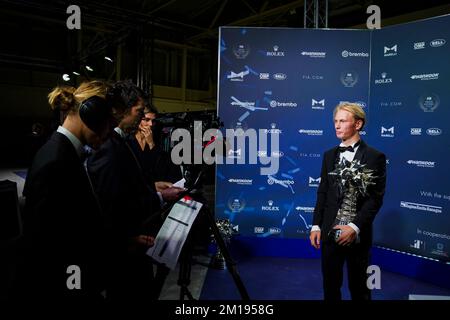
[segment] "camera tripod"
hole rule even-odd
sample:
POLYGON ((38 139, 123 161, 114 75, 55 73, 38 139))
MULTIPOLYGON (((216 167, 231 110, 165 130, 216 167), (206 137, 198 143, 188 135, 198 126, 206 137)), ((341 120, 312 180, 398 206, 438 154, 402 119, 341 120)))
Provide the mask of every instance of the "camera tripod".
MULTIPOLYGON (((237 270, 237 263, 233 260, 216 224, 215 219, 210 209, 204 204, 199 214, 203 214, 207 218, 207 222, 212 232, 218 247, 224 257, 227 268, 230 273, 241 296, 242 300, 250 300, 247 290, 237 270)), ((192 245, 193 247, 192 239, 188 239, 185 244, 180 260, 180 266, 178 284, 180 287, 180 300, 184 300, 185 296, 190 300, 195 300, 188 288, 190 280, 192 261, 192 245)))
MULTIPOLYGON (((160 212, 160 213, 151 217, 146 222, 146 224, 150 223, 156 216, 162 217, 160 216, 166 217, 176 202, 177 202, 186 196, 190 196, 195 200, 202 203, 203 205, 197 217, 197 221, 201 215, 206 218, 206 222, 212 232, 218 248, 224 257, 227 268, 230 273, 241 296, 242 300, 250 300, 247 290, 237 270, 237 263, 233 260, 216 224, 215 218, 212 212, 206 204, 206 201, 200 197, 196 188, 199 186, 204 170, 201 170, 198 175, 195 181, 185 192, 181 193, 177 200, 166 205, 160 212)), ((185 295, 191 300, 195 300, 188 288, 190 280, 192 261, 192 248, 193 244, 191 239, 192 234, 190 234, 184 245, 184 247, 180 255, 179 262, 180 267, 179 274, 179 278, 177 283, 180 287, 180 300, 184 300, 185 295)))

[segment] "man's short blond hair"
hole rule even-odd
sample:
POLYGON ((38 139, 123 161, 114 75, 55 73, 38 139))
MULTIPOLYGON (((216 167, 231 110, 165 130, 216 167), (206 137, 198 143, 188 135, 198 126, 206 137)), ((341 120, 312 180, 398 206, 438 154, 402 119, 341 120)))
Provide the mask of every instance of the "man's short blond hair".
POLYGON ((362 130, 366 122, 366 115, 364 111, 360 105, 356 103, 348 102, 342 102, 336 106, 333 113, 333 120, 336 115, 336 113, 340 110, 344 110, 349 112, 353 115, 355 120, 362 120, 363 123, 360 129, 361 130, 362 130))

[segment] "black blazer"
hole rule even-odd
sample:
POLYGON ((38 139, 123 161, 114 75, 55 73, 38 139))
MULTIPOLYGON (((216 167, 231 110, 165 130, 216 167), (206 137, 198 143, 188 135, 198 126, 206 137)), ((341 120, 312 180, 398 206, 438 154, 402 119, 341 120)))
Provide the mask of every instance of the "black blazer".
POLYGON ((111 138, 102 145, 100 149, 92 154, 88 161, 88 169, 101 204, 104 211, 111 219, 115 238, 119 246, 126 244, 127 239, 142 234, 149 234, 149 232, 143 228, 142 223, 150 216, 156 213, 160 208, 160 201, 153 187, 146 183, 142 170, 139 163, 130 147, 122 137, 113 131, 111 138))
POLYGON ((152 150, 146 143, 144 150, 142 150, 135 136, 136 135, 128 135, 127 140, 133 151, 140 162, 147 182, 152 183, 155 181, 166 181, 174 183, 178 181, 182 178, 181 168, 172 162, 169 154, 163 150, 159 146, 155 146, 152 150))
MULTIPOLYGON (((357 214, 353 222, 360 230, 360 237, 361 243, 370 246, 372 242, 372 224, 376 214, 382 206, 385 189, 386 179, 386 158, 384 154, 369 146, 361 139, 361 143, 355 155, 355 159, 360 160, 367 168, 375 170, 376 180, 376 184, 369 187, 368 196, 359 198, 357 204, 357 214)), ((321 229, 321 235, 322 241, 328 241, 328 234, 333 226, 339 207, 341 197, 338 192, 334 177, 328 174, 330 172, 334 170, 336 159, 338 156, 338 147, 334 147, 324 153, 321 172, 321 181, 318 188, 316 205, 314 210, 313 225, 318 225, 321 229)))
POLYGON ((23 193, 26 198, 23 217, 24 221, 24 235, 22 241, 23 259, 17 274, 17 281, 19 292, 15 294, 21 296, 26 293, 36 299, 47 297, 61 298, 80 297, 97 297, 104 288, 104 270, 106 263, 106 224, 92 190, 82 161, 68 138, 61 133, 55 132, 37 153, 27 175, 23 193), (66 283, 68 277, 67 268, 70 264, 80 266, 81 274, 81 290, 68 290, 66 283))

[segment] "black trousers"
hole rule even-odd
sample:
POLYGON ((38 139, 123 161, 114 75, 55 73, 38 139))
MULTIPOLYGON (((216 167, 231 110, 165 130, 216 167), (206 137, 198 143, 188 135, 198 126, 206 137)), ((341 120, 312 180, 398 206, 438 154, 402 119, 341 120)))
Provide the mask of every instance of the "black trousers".
POLYGON ((359 244, 354 244, 350 246, 343 246, 339 245, 333 241, 327 241, 322 243, 322 268, 324 295, 324 300, 341 300, 341 289, 343 282, 343 275, 344 261, 347 265, 348 284, 352 300, 371 300, 371 292, 367 285, 367 269, 369 262, 370 246, 359 244))

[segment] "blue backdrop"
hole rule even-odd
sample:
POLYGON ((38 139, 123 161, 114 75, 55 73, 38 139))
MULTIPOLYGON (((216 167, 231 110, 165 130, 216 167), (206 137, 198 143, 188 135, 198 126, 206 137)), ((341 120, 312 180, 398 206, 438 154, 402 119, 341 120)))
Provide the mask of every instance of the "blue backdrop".
MULTIPOLYGON (((261 164, 248 164, 248 143, 244 149, 235 147, 227 151, 228 160, 247 159, 246 164, 222 164, 217 166, 216 213, 217 218, 229 218, 243 236, 287 238, 306 238, 309 233, 319 180, 323 152, 339 143, 334 134, 332 111, 340 101, 358 102, 368 114, 369 121, 361 135, 368 143, 386 153, 388 159, 388 182, 385 203, 375 223, 375 242, 380 245, 403 251, 409 251, 435 259, 448 260, 449 228, 450 176, 444 166, 444 158, 449 156, 448 92, 449 60, 449 16, 378 30, 330 30, 243 28, 225 27, 220 30, 218 112, 227 129, 254 129, 279 136, 280 152, 267 152, 279 158, 280 166, 278 173, 268 176, 260 175, 261 164)), ((258 157, 267 155, 259 148, 258 157)))

